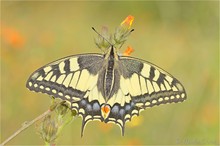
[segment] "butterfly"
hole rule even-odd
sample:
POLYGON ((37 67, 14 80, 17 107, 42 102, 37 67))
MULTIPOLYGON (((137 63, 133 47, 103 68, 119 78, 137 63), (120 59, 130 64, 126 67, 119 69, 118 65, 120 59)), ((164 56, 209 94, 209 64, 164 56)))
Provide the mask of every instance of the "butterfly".
POLYGON ((119 126, 124 136, 125 123, 131 120, 133 116, 138 116, 142 110, 146 109, 146 108, 168 103, 175 103, 184 101, 186 98, 186 93, 182 84, 174 77, 162 69, 151 63, 140 59, 128 56, 121 56, 114 45, 109 45, 107 52, 103 54, 86 54, 74 55, 66 57, 50 63, 33 72, 27 81, 26 86, 28 89, 32 91, 45 93, 56 98, 64 100, 69 104, 71 109, 77 111, 78 115, 82 117, 82 121, 81 136, 83 136, 84 128, 89 121, 98 120, 106 123, 113 122, 119 126))

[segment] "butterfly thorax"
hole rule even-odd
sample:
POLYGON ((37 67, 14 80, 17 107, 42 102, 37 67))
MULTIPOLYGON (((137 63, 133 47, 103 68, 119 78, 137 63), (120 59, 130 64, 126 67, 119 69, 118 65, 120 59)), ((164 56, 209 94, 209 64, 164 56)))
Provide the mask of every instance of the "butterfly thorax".
POLYGON ((106 100, 106 101, 111 97, 111 93, 114 85, 114 69, 116 65, 116 61, 118 60, 118 57, 115 51, 115 48, 113 46, 108 50, 110 51, 106 54, 105 58, 107 62, 105 70, 104 81, 104 91, 103 89, 104 93, 104 96, 106 100))

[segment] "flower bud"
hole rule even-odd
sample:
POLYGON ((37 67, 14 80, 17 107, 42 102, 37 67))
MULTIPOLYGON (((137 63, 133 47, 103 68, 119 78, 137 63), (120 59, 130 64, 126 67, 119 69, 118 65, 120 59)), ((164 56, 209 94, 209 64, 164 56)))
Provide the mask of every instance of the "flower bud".
POLYGON ((121 23, 121 25, 116 28, 116 31, 114 35, 114 40, 116 45, 122 45, 126 40, 129 35, 133 30, 130 29, 131 26, 134 19, 134 17, 130 15, 121 23))
POLYGON ((40 124, 39 127, 39 133, 44 141, 46 142, 44 143, 48 143, 50 144, 54 143, 57 138, 58 134, 57 136, 58 129, 58 125, 54 119, 53 119, 51 115, 47 115, 40 124))
POLYGON ((75 110, 71 110, 68 106, 65 101, 55 100, 57 99, 52 98, 52 104, 50 107, 51 112, 50 113, 49 115, 45 116, 38 126, 38 131, 40 135, 46 144, 54 144, 64 126, 71 122, 76 115, 77 114, 75 110))

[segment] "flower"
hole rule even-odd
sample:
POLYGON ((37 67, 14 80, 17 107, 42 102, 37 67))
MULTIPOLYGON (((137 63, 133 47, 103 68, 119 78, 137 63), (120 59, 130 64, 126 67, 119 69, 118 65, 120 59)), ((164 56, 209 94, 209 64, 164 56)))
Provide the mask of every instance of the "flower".
POLYGON ((131 53, 135 51, 134 50, 132 47, 128 46, 126 50, 124 51, 123 55, 126 56, 130 56, 131 53))
POLYGON ((113 37, 114 39, 115 45, 119 46, 123 45, 127 38, 133 30, 134 29, 130 29, 131 26, 134 19, 134 17, 130 15, 128 16, 127 16, 125 20, 117 27, 113 37))
POLYGON ((45 117, 43 119, 39 124, 37 127, 38 132, 43 140, 44 140, 45 144, 50 145, 48 144, 52 145, 55 143, 57 138, 58 138, 60 133, 64 126, 71 122, 76 115, 77 113, 76 114, 75 110, 71 110, 65 101, 60 101, 60 99, 56 99, 52 98, 52 103, 49 110, 51 111, 51 113, 45 117))
POLYGON ((25 39, 21 33, 17 30, 14 28, 3 26, 2 30, 1 31, 1 35, 3 39, 7 44, 16 49, 20 49, 24 47, 25 43, 25 39))
POLYGON ((99 125, 98 125, 100 130, 106 133, 108 133, 112 130, 113 126, 113 123, 106 123, 100 122, 99 125))
MULTIPOLYGON (((134 17, 130 15, 128 16, 127 16, 121 24, 117 26, 114 34, 110 34, 108 33, 108 29, 105 27, 104 26, 101 32, 102 33, 97 32, 92 26, 92 28, 98 35, 98 36, 95 40, 95 42, 98 47, 99 48, 105 52, 105 49, 109 49, 110 46, 114 46, 116 48, 120 48, 125 42, 127 38, 131 33, 134 29, 131 29, 131 26, 134 20, 134 17)), ((127 56, 130 55, 131 52, 133 52, 132 49, 128 49, 130 50, 127 56)))
POLYGON ((126 28, 129 29, 130 29, 131 26, 134 19, 135 18, 131 15, 127 16, 125 20, 121 23, 121 26, 126 28))
POLYGON ((139 117, 136 116, 131 119, 133 120, 126 125, 129 127, 136 127, 142 124, 143 122, 143 116, 139 116, 139 117))
POLYGON ((53 119, 51 115, 52 114, 48 115, 44 118, 39 127, 40 129, 39 128, 39 133, 44 141, 46 142, 44 143, 50 143, 48 144, 54 143, 57 138, 58 134, 58 131, 59 127, 56 121, 55 119, 54 121, 54 117, 53 119))

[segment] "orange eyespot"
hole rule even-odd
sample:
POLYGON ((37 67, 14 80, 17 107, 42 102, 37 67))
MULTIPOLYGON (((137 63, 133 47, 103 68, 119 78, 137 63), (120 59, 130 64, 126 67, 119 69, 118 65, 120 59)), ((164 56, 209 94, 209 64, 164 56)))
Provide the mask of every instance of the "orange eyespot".
POLYGON ((109 113, 110 109, 111 108, 107 105, 104 105, 102 108, 102 112, 106 113, 105 114, 109 113))
POLYGON ((135 51, 134 50, 132 47, 128 46, 126 50, 124 51, 123 55, 126 56, 130 56, 131 53, 135 51))

